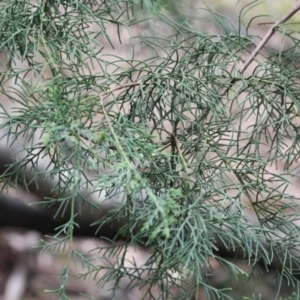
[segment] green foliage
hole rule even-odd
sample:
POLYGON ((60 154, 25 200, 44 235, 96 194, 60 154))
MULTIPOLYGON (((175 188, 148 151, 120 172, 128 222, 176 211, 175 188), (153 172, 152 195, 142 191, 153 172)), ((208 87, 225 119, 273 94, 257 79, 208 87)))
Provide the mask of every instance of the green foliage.
POLYGON ((297 60, 299 52, 299 40, 295 34, 282 28, 276 28, 285 35, 291 46, 280 53, 268 53, 247 77, 237 68, 250 54, 254 43, 245 26, 223 36, 202 34, 186 24, 180 25, 159 14, 162 7, 156 6, 156 22, 169 28, 169 37, 136 36, 133 12, 141 9, 141 3, 129 1, 42 0, 38 2, 11 0, 1 2, 0 35, 1 50, 6 52, 5 70, 1 75, 1 92, 16 104, 13 112, 2 107, 3 128, 11 142, 23 137, 26 155, 1 176, 3 188, 18 181, 28 185, 22 171, 27 167, 45 180, 58 179, 54 191, 56 196, 45 200, 45 205, 59 204, 57 215, 69 212, 70 220, 58 230, 51 243, 45 243, 44 250, 57 250, 69 243, 68 261, 61 275, 62 285, 55 291, 60 299, 70 299, 65 291, 70 263, 74 259, 80 259, 87 268, 86 277, 108 267, 95 264, 73 248, 73 232, 83 204, 99 209, 98 205, 87 200, 87 186, 92 187, 94 193, 105 194, 105 201, 118 197, 119 203, 110 214, 94 223, 97 229, 114 220, 125 219, 125 224, 119 231, 125 242, 98 251, 102 258, 109 259, 113 254, 120 256, 119 264, 111 266, 102 280, 116 279, 113 293, 117 288, 120 278, 127 276, 138 287, 150 285, 145 296, 151 298, 151 287, 160 287, 160 299, 172 299, 171 287, 177 286, 181 292, 177 299, 191 299, 202 288, 209 299, 229 299, 224 290, 217 290, 210 283, 211 269, 210 260, 214 259, 236 276, 244 272, 235 265, 218 255, 217 240, 229 251, 240 251, 253 269, 260 263, 268 267, 276 258, 283 266, 278 275, 279 282, 285 276, 292 284, 299 285, 293 274, 298 268, 298 254, 290 251, 300 248, 300 232, 296 223, 299 219, 297 198, 289 191, 293 178, 299 175, 297 165, 300 151, 299 130, 295 121, 300 110, 297 60), (134 264, 129 268, 122 257, 128 245, 140 243, 152 247, 152 253, 142 270, 134 264), (121 32, 129 32, 132 47, 129 57, 105 55, 115 47, 114 35, 122 41, 121 32), (137 48, 140 42, 153 56, 146 59, 139 58, 137 48), (39 162, 47 156, 50 165, 41 171, 39 162), (275 170, 278 164, 284 165, 281 174, 275 170), (254 220, 249 218, 248 210, 253 210, 254 220))

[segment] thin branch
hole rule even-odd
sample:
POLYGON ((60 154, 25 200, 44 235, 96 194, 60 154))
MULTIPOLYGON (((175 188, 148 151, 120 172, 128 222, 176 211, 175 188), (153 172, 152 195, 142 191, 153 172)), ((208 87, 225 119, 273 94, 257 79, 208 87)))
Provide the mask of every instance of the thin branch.
POLYGON ((300 7, 300 3, 299 3, 289 12, 279 20, 273 24, 273 25, 269 30, 263 39, 258 45, 255 49, 251 54, 245 63, 243 67, 240 71, 241 73, 245 73, 244 72, 257 55, 259 52, 269 40, 275 32, 276 27, 277 27, 281 24, 286 22, 289 19, 297 12, 299 11, 300 7))
MULTIPOLYGON (((300 1, 298 4, 285 15, 280 19, 274 23, 272 27, 269 30, 261 41, 250 55, 246 61, 243 66, 239 71, 242 75, 248 67, 252 62, 254 59, 269 40, 275 32, 276 27, 277 27, 281 24, 286 22, 288 20, 296 13, 300 10, 300 1)), ((224 96, 229 90, 232 86, 237 80, 238 79, 234 78, 230 81, 230 83, 226 88, 221 91, 220 96, 224 96)))
POLYGON ((104 96, 108 95, 118 90, 128 88, 129 86, 129 88, 137 86, 141 84, 141 82, 133 82, 135 83, 125 84, 120 86, 113 89, 111 89, 107 92, 103 93, 103 97, 104 96))

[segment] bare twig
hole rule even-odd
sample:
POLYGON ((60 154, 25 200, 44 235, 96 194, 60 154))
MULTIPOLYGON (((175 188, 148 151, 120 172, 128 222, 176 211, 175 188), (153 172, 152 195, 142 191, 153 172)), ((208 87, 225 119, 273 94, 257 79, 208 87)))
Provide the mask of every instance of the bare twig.
POLYGON ((299 11, 300 7, 300 3, 298 3, 295 7, 284 16, 276 22, 273 25, 262 40, 251 54, 245 63, 243 67, 240 71, 242 73, 244 72, 256 56, 266 43, 267 43, 274 33, 276 28, 277 27, 281 24, 286 22, 289 19, 297 12, 299 11))
POLYGON ((104 96, 108 95, 118 90, 128 88, 129 86, 129 88, 137 86, 141 84, 141 82, 132 82, 134 83, 126 84, 125 84, 110 90, 109 91, 102 94, 104 96))
MULTIPOLYGON (((239 71, 242 75, 257 55, 261 49, 262 49, 272 36, 275 32, 276 26, 277 28, 280 24, 284 23, 300 10, 300 1, 298 4, 285 15, 280 19, 274 23, 273 24, 273 25, 269 30, 261 41, 250 55, 246 61, 243 66, 239 71)), ((220 96, 224 96, 229 90, 236 81, 235 77, 234 79, 231 80, 229 85, 221 91, 220 96)))

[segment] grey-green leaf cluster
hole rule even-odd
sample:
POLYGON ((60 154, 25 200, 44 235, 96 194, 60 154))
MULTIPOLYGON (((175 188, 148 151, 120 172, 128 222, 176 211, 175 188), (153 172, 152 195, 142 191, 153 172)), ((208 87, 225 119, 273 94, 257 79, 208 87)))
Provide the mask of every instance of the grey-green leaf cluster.
MULTIPOLYGON (((107 269, 103 281, 116 280, 111 293, 115 293, 122 277, 130 278, 130 286, 147 287, 144 299, 198 299, 201 289, 208 299, 230 299, 225 290, 217 290, 209 281, 214 272, 210 261, 216 260, 236 276, 244 271, 219 254, 221 248, 227 251, 240 253, 253 269, 258 265, 268 268, 276 259, 282 267, 278 272, 279 285, 284 276, 297 288, 300 240, 298 199, 293 191, 293 185, 298 181, 299 141, 299 36, 283 27, 277 29, 286 39, 288 47, 275 53, 264 48, 260 58, 254 61, 250 72, 240 73, 240 65, 251 55, 256 39, 248 33, 248 26, 239 21, 235 32, 223 30, 224 34, 205 34, 195 30, 186 22, 178 23, 168 12, 167 3, 155 4, 155 23, 139 19, 150 4, 149 0, 144 8, 142 1, 90 0, 9 0, 0 2, 0 50, 5 53, 5 59, 1 61, 0 91, 10 104, 1 103, 2 132, 11 144, 20 139, 24 141, 21 157, 0 177, 3 188, 20 183, 27 188, 33 184, 38 185, 39 179, 55 182, 51 196, 44 200, 44 205, 57 208, 56 216, 68 215, 66 223, 58 228, 52 242, 44 242, 44 251, 63 249, 68 244, 68 259, 61 275, 62 285, 55 291, 60 299, 70 299, 66 291, 70 263, 73 259, 80 260, 87 269, 86 277, 107 269), (121 237, 123 242, 114 243, 107 249, 98 249, 100 257, 107 262, 111 256, 119 256, 118 265, 96 265, 73 247, 74 229, 80 225, 78 219, 87 205, 91 212, 101 209, 101 203, 110 203, 113 207, 107 215, 93 222, 95 232, 107 224, 123 220, 116 239, 121 237), (130 244, 152 247, 151 255, 142 269, 134 264, 129 268, 123 256, 130 244), (156 25, 164 29, 169 36, 151 36, 156 25), (99 196, 99 203, 89 200, 91 194, 99 196), (151 291, 154 286, 159 287, 159 295, 154 296, 151 291), (26 173, 34 173, 34 180, 28 182, 26 173), (147 24, 151 24, 151 30, 147 30, 147 24)), ((221 16, 213 15, 216 20, 222 22, 221 16)))

